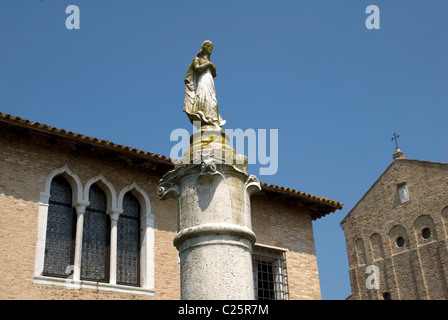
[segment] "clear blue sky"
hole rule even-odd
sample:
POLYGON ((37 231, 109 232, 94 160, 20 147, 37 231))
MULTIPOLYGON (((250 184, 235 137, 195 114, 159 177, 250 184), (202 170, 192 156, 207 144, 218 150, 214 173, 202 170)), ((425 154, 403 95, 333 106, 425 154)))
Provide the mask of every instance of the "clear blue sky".
MULTIPOLYGON (((345 238, 339 223, 391 162, 394 146, 391 137, 394 131, 400 135, 399 145, 408 158, 448 163, 447 141, 448 73, 447 1, 352 0, 262 1, 237 0, 219 1, 60 0, 0 0, 0 111, 68 130, 168 156, 174 143, 169 140, 171 131, 176 128, 193 129, 182 110, 184 97, 183 80, 188 66, 206 38, 214 43, 213 61, 218 73, 215 83, 221 114, 227 122, 226 128, 279 129, 279 168, 275 175, 258 177, 263 181, 344 202, 344 209, 313 223, 323 299, 345 299, 350 293, 345 238), (366 7, 373 4, 380 8, 380 30, 369 30, 365 27, 366 7), (67 30, 65 7, 76 4, 81 10, 79 30, 67 30)), ((258 165, 251 165, 250 171, 258 176, 258 165)))

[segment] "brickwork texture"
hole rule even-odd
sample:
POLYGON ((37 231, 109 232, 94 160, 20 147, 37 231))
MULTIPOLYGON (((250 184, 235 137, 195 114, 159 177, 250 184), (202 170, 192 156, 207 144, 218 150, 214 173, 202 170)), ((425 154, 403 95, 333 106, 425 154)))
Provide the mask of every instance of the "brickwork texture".
MULTIPOLYGON (((0 295, 0 299, 180 299, 178 252, 173 245, 173 239, 177 231, 177 209, 175 200, 161 201, 157 194, 157 182, 167 170, 143 161, 134 161, 116 153, 102 153, 92 147, 68 143, 62 144, 47 137, 29 133, 25 130, 19 133, 0 127, 0 295), (33 281, 37 237, 39 202, 40 193, 44 191, 46 181, 50 172, 65 165, 79 177, 83 186, 91 178, 101 174, 113 185, 117 193, 135 181, 147 194, 151 203, 151 210, 155 217, 154 237, 155 291, 154 296, 146 295, 114 292, 92 289, 71 289, 61 286, 38 284, 33 281)), ((259 244, 281 247, 286 249, 290 299, 321 299, 311 217, 307 210, 285 202, 279 197, 268 198, 260 194, 252 198, 252 225, 259 244)))
POLYGON ((345 233, 350 270, 349 269, 352 293, 350 298, 362 300, 374 299, 421 300, 448 299, 448 238, 448 164, 408 159, 396 159, 379 178, 341 223, 345 233), (404 202, 400 201, 399 188, 406 186, 410 199, 404 202), (375 275, 373 269, 367 266, 377 266, 375 275))

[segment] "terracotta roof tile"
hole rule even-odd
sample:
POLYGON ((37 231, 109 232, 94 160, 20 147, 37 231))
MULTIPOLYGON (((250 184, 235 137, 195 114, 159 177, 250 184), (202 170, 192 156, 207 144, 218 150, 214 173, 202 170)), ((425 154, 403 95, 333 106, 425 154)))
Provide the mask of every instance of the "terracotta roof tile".
POLYGON ((261 183, 262 187, 262 188, 274 191, 281 191, 286 193, 295 195, 299 197, 317 201, 318 202, 324 203, 336 209, 342 209, 343 205, 343 203, 326 198, 313 195, 303 192, 289 188, 287 188, 275 185, 265 183, 261 183))
POLYGON ((137 154, 142 155, 165 162, 168 164, 172 164, 170 158, 150 152, 146 152, 135 148, 114 143, 110 141, 104 140, 65 130, 39 123, 40 122, 33 122, 19 117, 4 113, 0 112, 0 120, 6 121, 10 123, 13 123, 26 126, 27 127, 37 129, 64 136, 72 138, 77 140, 81 140, 85 142, 90 142, 97 145, 105 146, 110 147, 116 149, 120 151, 126 151, 137 154))

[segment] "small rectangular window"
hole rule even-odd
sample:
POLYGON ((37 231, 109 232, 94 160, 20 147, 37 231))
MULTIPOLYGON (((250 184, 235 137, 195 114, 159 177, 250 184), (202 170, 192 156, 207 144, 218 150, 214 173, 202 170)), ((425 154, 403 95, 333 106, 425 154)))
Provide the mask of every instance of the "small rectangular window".
POLYGON ((409 201, 409 194, 407 186, 407 184, 405 183, 398 185, 398 192, 401 205, 402 204, 408 201, 409 201))
POLYGON ((254 297, 258 300, 287 300, 289 295, 285 252, 280 250, 262 246, 254 246, 253 253, 254 297))

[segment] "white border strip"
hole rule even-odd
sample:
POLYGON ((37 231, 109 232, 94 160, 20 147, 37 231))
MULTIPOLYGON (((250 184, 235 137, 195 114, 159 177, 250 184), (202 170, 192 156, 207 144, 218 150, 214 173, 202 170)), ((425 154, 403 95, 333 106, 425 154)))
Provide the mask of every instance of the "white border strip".
POLYGON ((47 277, 45 276, 33 276, 33 282, 37 284, 63 286, 69 289, 86 289, 106 291, 133 294, 139 294, 153 296, 155 295, 155 289, 146 289, 137 287, 121 285, 114 285, 107 283, 103 283, 83 280, 79 281, 75 281, 70 279, 47 277))
POLYGON ((268 248, 276 250, 285 252, 289 251, 289 249, 273 246, 261 244, 259 243, 255 243, 254 246, 255 248, 255 246, 263 248, 268 248))

